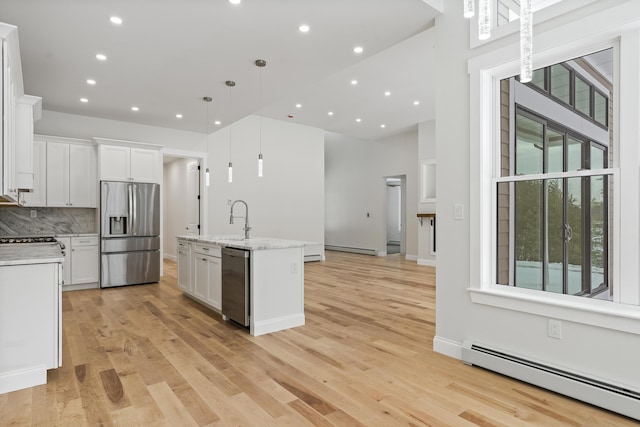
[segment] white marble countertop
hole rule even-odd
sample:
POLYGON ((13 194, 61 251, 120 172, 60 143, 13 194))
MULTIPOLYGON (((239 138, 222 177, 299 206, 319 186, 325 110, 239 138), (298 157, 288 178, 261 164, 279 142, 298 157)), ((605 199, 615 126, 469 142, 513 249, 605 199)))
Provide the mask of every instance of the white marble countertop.
POLYGON ((53 243, 26 243, 0 244, 0 266, 51 263, 61 263, 65 260, 58 243, 53 243))
POLYGON ((207 243, 219 245, 224 247, 228 247, 247 250, 259 250, 282 249, 298 247, 303 247, 309 245, 314 245, 318 242, 312 242, 272 238, 258 237, 247 239, 240 235, 182 235, 175 238, 198 243, 207 243))

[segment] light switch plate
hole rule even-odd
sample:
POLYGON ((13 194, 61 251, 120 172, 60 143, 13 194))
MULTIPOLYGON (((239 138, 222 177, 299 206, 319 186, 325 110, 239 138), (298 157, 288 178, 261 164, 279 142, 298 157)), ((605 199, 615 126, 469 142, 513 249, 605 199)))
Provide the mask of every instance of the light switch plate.
POLYGON ((454 219, 457 220, 463 220, 464 218, 464 205, 462 204, 455 204, 454 207, 454 219))

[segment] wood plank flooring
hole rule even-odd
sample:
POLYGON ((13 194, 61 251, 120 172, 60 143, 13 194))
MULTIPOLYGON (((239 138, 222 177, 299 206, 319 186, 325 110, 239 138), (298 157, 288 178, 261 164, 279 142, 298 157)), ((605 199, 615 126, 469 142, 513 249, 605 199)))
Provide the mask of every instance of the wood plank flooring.
POLYGON ((435 301, 435 270, 395 256, 381 257, 327 252, 327 261, 305 264, 305 290, 306 326, 255 338, 234 324, 223 322, 220 315, 185 297, 177 287, 175 262, 165 261, 165 276, 159 284, 109 289, 66 292, 63 296, 63 367, 49 372, 47 385, 0 395, 0 426, 464 426, 637 426, 632 420, 478 368, 474 368, 433 352, 435 301))

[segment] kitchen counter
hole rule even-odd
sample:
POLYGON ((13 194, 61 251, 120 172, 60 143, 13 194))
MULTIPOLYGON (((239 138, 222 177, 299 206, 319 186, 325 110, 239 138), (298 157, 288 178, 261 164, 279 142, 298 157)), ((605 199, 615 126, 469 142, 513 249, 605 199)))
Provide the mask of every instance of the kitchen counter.
POLYGON ((15 243, 0 245, 0 266, 33 264, 56 263, 61 263, 65 260, 58 243, 15 243))
POLYGON ((259 237, 246 239, 239 235, 183 235, 176 238, 197 243, 206 243, 215 244, 220 246, 253 251, 262 250, 297 248, 304 247, 308 245, 316 245, 317 243, 313 242, 309 242, 283 239, 259 237))

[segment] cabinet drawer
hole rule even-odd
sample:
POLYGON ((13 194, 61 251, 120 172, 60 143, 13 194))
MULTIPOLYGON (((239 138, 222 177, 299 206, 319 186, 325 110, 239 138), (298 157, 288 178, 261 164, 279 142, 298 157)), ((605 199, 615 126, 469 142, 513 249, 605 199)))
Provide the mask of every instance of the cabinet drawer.
POLYGON ((99 241, 99 240, 98 236, 87 236, 85 237, 72 237, 71 241, 72 247, 81 246, 97 246, 99 241))
POLYGON ((177 243, 178 248, 185 249, 189 248, 190 245, 189 242, 179 240, 177 243))
POLYGON ((218 257, 222 256, 221 255, 221 247, 217 245, 195 243, 194 246, 194 252, 196 253, 218 257))

